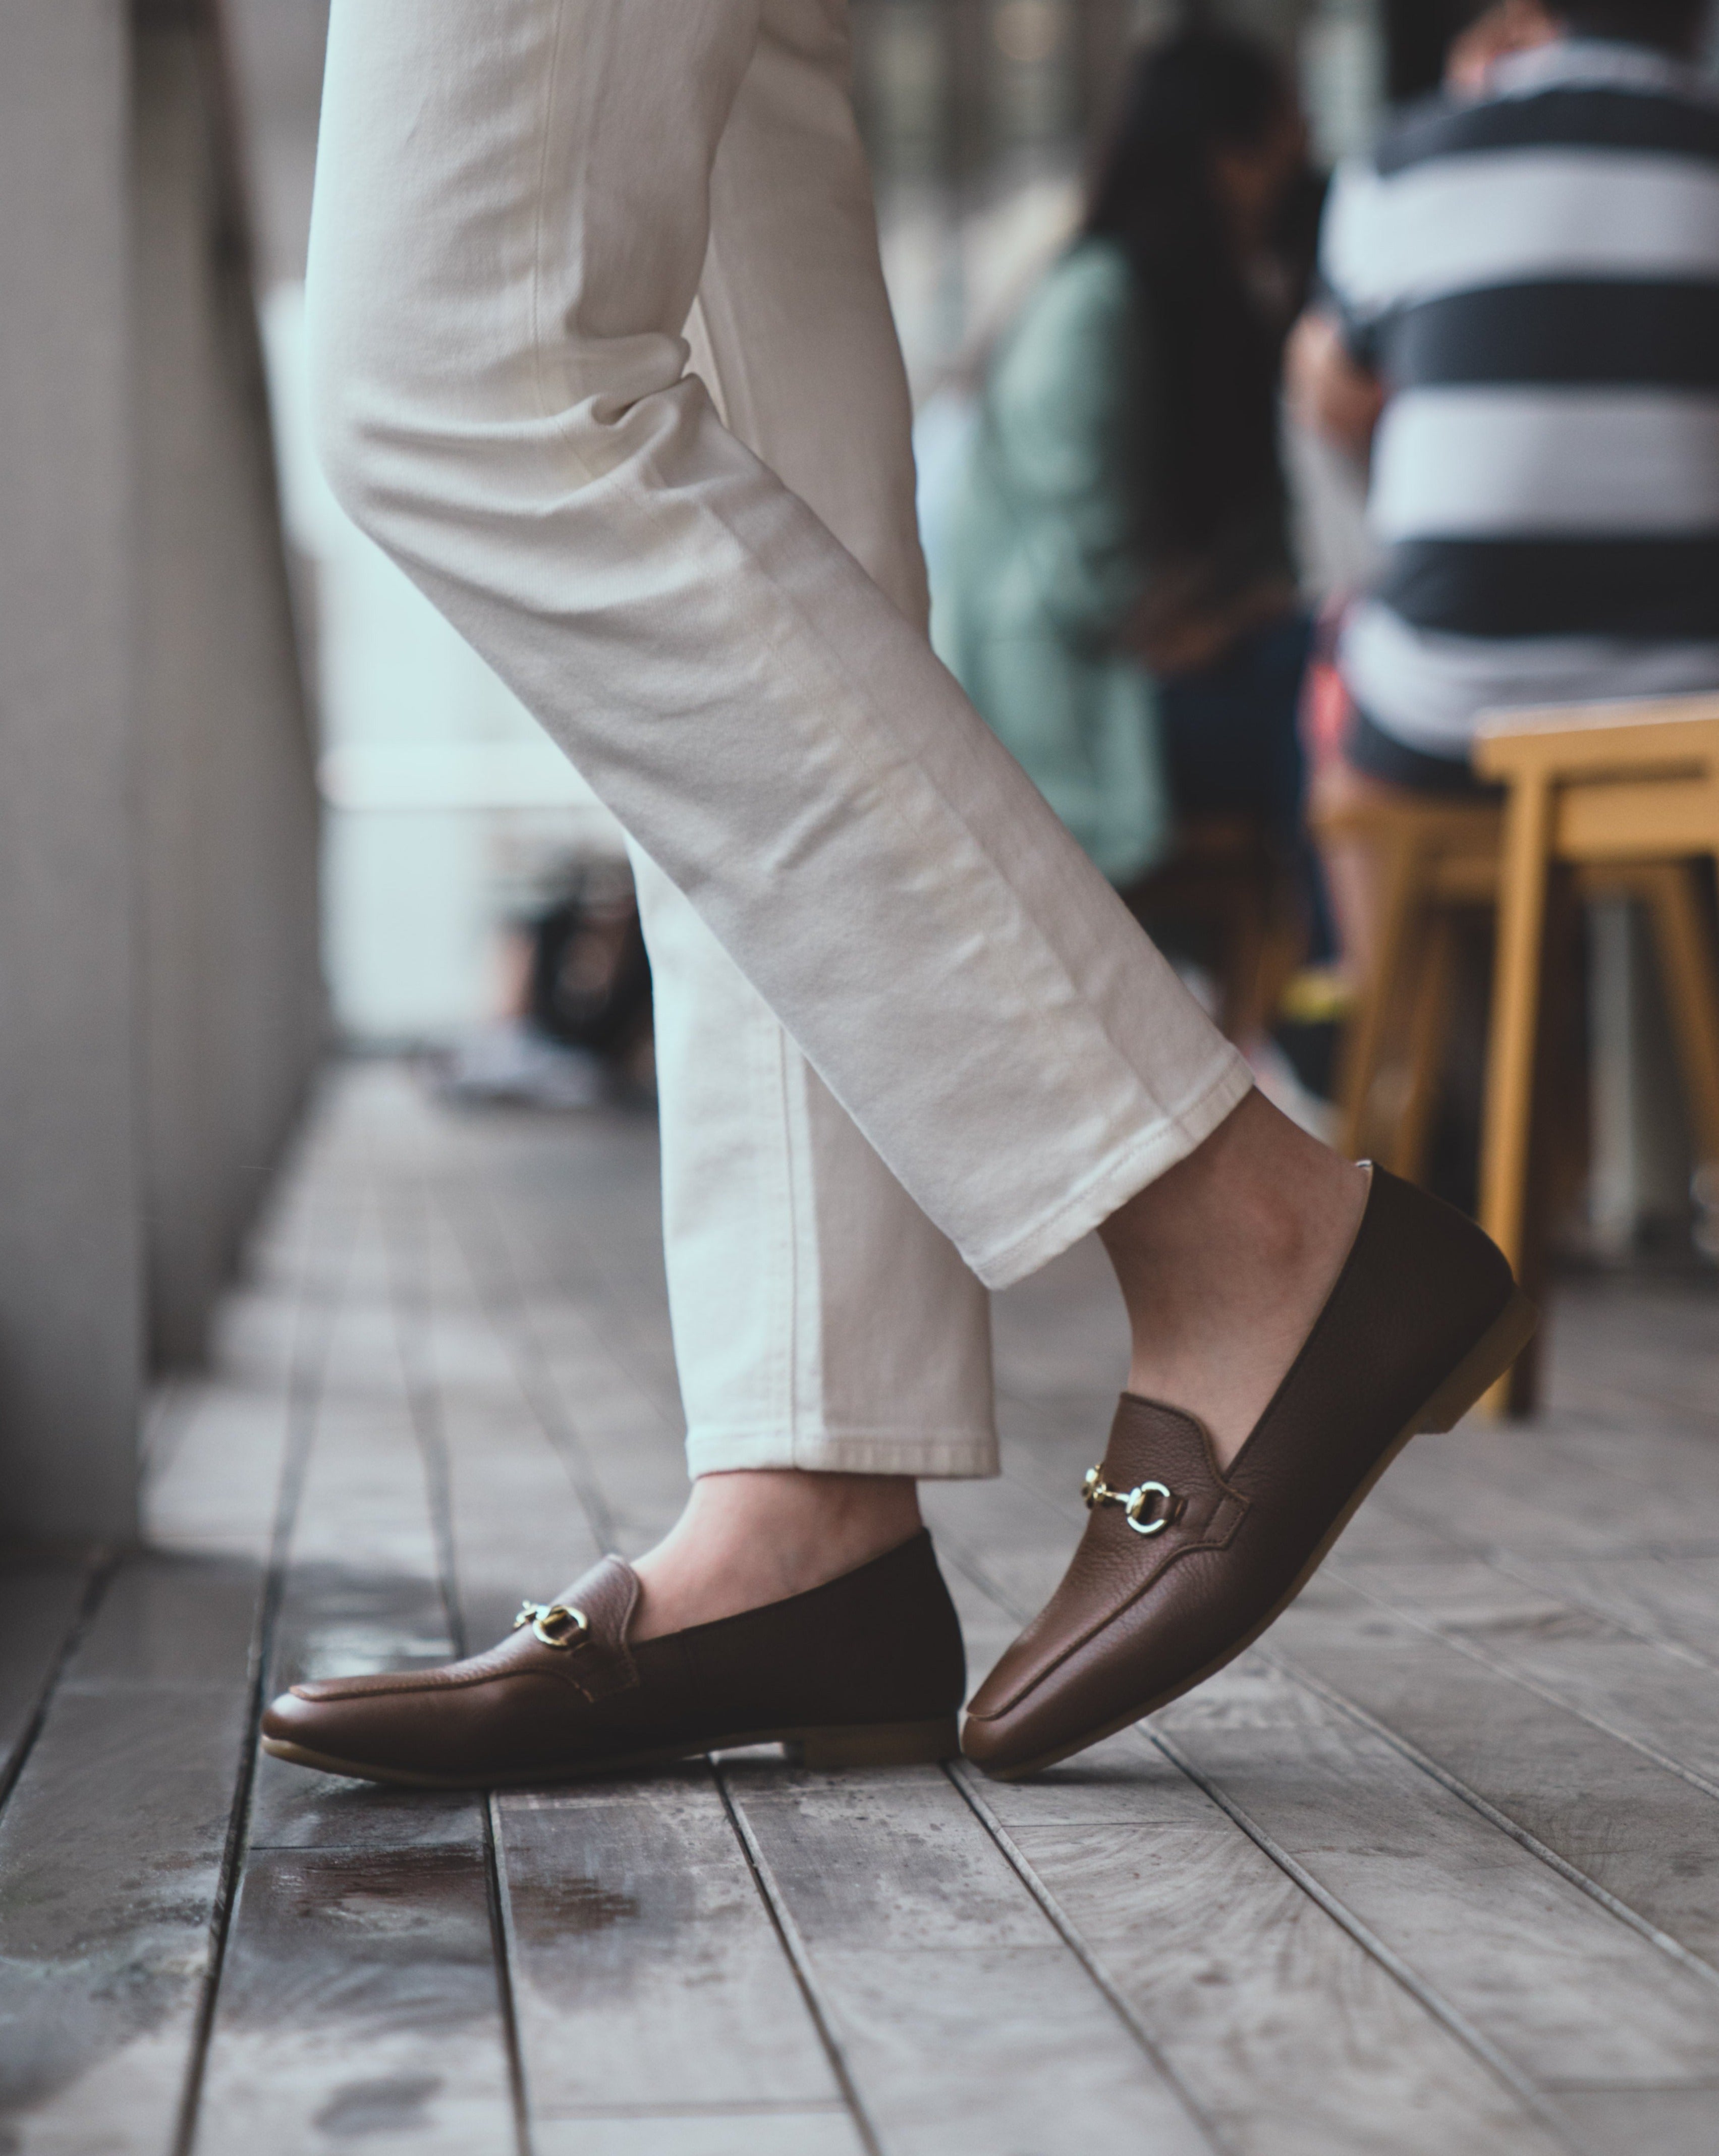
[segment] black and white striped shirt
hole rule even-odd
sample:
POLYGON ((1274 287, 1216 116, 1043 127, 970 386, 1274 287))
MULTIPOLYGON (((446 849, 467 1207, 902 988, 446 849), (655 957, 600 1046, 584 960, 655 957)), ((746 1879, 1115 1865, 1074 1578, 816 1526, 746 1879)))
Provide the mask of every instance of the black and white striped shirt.
POLYGON ((1424 107, 1390 132, 1372 160, 1340 173, 1324 229, 1322 275, 1353 355, 1378 374, 1391 394, 1375 443, 1369 516, 1387 550, 1382 579, 1352 613, 1342 644, 1342 670, 1360 712, 1388 736, 1425 756, 1463 759, 1475 716, 1486 709, 1634 696, 1719 686, 1719 95, 1705 75, 1644 47, 1573 38, 1499 66, 1483 100, 1424 107))

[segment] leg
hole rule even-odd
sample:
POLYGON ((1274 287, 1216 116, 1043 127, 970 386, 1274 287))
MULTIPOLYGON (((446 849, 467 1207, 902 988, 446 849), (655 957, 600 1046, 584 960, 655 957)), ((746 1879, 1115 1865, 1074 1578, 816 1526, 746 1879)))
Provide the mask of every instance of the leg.
POLYGON ((1390 1164, 1395 1172, 1416 1183, 1424 1180, 1434 1114, 1437 1106, 1444 1068, 1452 982, 1457 956, 1457 923, 1449 907, 1432 907, 1414 985, 1408 1052, 1409 1086, 1397 1127, 1390 1164))
MULTIPOLYGON (((1250 1092, 1249 1074, 931 654, 920 626, 783 480, 722 426, 680 337, 706 264, 713 200, 730 219, 716 234, 711 331, 721 342, 725 280, 758 324, 811 322, 875 357, 889 336, 865 172, 847 101, 845 34, 826 0, 341 0, 334 15, 310 295, 326 458, 352 507, 562 739, 648 854, 691 901, 904 1186, 990 1286, 1022 1277, 1194 1151, 1250 1092), (814 285, 813 305, 768 282, 775 259, 814 285), (796 205, 798 241, 773 228, 796 205)), ((1275 1385, 1245 1303, 1219 1291, 1183 1323, 1172 1280, 1147 1252, 1167 1301, 1131 1305, 1139 1371, 1153 1368, 1152 1332, 1206 1339, 1229 1312, 1227 1398, 1193 1397, 1234 1445, 1233 1416, 1275 1385)), ((1359 1180, 1328 1159, 1321 1218, 1255 1240, 1302 1254, 1288 1301, 1311 1317, 1352 1231, 1359 1180)), ((1258 1228, 1258 1191, 1296 1187, 1294 1136, 1257 1107, 1243 1127, 1260 1160, 1236 1214, 1258 1228)), ((1118 1250, 1149 1241, 1157 1209, 1142 1204, 1113 1229, 1118 1250)), ((809 420, 839 435, 851 413, 818 401, 809 420)), ((877 449, 871 404, 852 454, 877 449)))
MULTIPOLYGON (((722 427, 680 338, 714 237, 709 323, 720 348, 728 295, 735 322, 809 322, 874 357, 888 335, 868 192, 846 99, 844 37, 824 0, 343 0, 335 16, 311 286, 326 453, 352 506, 568 746, 645 850, 693 903, 916 1200, 991 1285, 1019 1278, 1195 1149, 1249 1091, 1246 1065, 1203 1015, 930 652, 900 578, 893 599, 783 481, 722 427), (772 259, 815 285, 813 305, 768 281, 772 259), (612 229, 605 205, 625 196, 630 223, 612 229), (799 239, 772 228, 791 203, 799 239)), ((1334 1205, 1333 1270, 1358 1201, 1347 1183, 1334 1205)), ((1263 1399, 1276 1377, 1245 1349, 1229 1358, 1263 1399)), ((851 415, 819 401, 805 425, 839 434, 851 415)), ((851 454, 877 449, 870 403, 851 454)), ((762 382, 755 412, 768 415, 781 383, 762 382)), ((1126 1240, 1152 1218, 1147 1206, 1116 1231, 1126 1240)))
MULTIPOLYGON (((1134 1386, 1192 1404, 1205 1420, 1136 1399, 1128 1416, 1180 1449, 1188 1476, 1129 1491, 1128 1549, 1229 1551, 1224 1565, 1177 1572, 1178 1586, 1210 1578, 1193 1632, 1238 1652, 1285 1563, 1311 1565, 1397 1442, 1455 1412, 1496 1353, 1511 1286, 1471 1230, 1377 1178, 1351 1262, 1365 1180, 1260 1101, 1229 1050, 929 653, 920 628, 798 495, 721 424, 680 339, 704 262, 717 153, 754 63, 767 70, 771 146, 753 172, 805 220, 813 249, 875 290, 875 242, 844 100, 845 48, 834 0, 338 0, 312 278, 327 455, 352 507, 540 715, 777 1015, 908 1191, 984 1280, 1005 1284, 1101 1224, 1134 1325, 1134 1386)), ((629 1640, 639 1578, 612 1559, 462 1676, 344 1680, 271 1707, 264 1734, 311 1763, 459 1758, 488 1774, 503 1728, 521 1778, 541 1775, 543 1718, 523 1709, 552 1681, 593 1709, 557 1772, 683 1751, 818 1722, 932 1757, 960 1681, 952 1612, 917 1539, 794 1603, 847 1614, 811 1640, 793 1609, 743 1612, 696 1643, 629 1640), (739 1641, 725 1704, 689 1680, 739 1641), (303 1741, 340 1726, 377 1748, 362 1753, 303 1741), (815 1697, 787 1681, 800 1653, 815 1697)), ((1131 1688, 1145 1598, 1108 1557, 1035 1629, 987 1709, 991 1758, 1039 1739, 1040 1707, 1075 1731, 1065 1752, 1099 1735, 1086 1651, 1103 1701, 1131 1688), (1034 1692, 1024 1736, 1004 1696, 1034 1692)), ((1149 1655, 1185 1664, 1190 1631, 1179 1603, 1149 1655)), ((770 228, 770 202, 752 199, 752 239, 770 228)), ((767 1471, 721 1480, 758 1492, 767 1471)))
POLYGON ((1483 1142, 1480 1211, 1488 1232, 1514 1265, 1522 1255, 1550 870, 1551 801, 1548 783, 1537 773, 1523 778, 1512 788, 1506 814, 1501 880, 1483 1142))
MULTIPOLYGON (((339 0, 333 16, 309 303, 323 454, 346 501, 559 738, 643 848, 686 895, 909 1192, 992 1285, 1029 1272, 1208 1137, 1248 1091, 1248 1075, 930 652, 923 634, 805 502, 721 424, 680 336, 706 265, 711 205, 727 182, 719 157, 750 70, 760 68, 759 150, 732 173, 733 233, 716 234, 717 256, 755 270, 783 205, 797 210, 796 277, 826 266, 813 305, 790 294, 787 317, 832 307, 831 336, 886 338, 868 192, 845 100, 845 33, 829 0, 339 0)), ((849 415, 821 404, 819 429, 839 434, 849 415)))
POLYGON ((1655 865, 1645 877, 1652 910, 1668 1010, 1678 1048, 1700 1168, 1719 1162, 1719 975, 1696 867, 1688 862, 1655 865))
POLYGON ((920 1525, 913 1477, 995 1473, 988 1296, 953 1248, 906 1194, 685 901, 645 857, 634 859, 657 989, 657 1047, 669 1286, 695 1493, 675 1531, 635 1566, 644 1586, 632 1635, 644 1638, 798 1594, 903 1543, 920 1525))
MULTIPOLYGON (((914 1204, 688 902, 651 862, 634 856, 657 987, 667 1264, 695 1491, 676 1530, 636 1566, 644 1585, 634 1635, 644 1638, 797 1593, 866 1562, 911 1535, 920 1524, 912 1477, 995 1472, 988 1297, 953 1246, 914 1204)), ((927 603, 916 531, 909 399, 868 220, 847 250, 832 249, 800 196, 774 186, 768 166, 784 129, 811 121, 840 154, 831 185, 863 201, 867 183, 838 79, 776 33, 767 16, 759 48, 741 86, 711 171, 710 244, 688 336, 691 362, 726 426, 818 515, 910 623, 923 628, 927 603)))

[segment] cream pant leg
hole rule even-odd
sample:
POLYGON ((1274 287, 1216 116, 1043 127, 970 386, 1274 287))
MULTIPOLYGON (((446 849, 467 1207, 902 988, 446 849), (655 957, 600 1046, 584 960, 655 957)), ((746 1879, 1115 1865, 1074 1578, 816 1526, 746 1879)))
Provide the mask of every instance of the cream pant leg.
MULTIPOLYGON (((757 1466, 935 1476, 988 1475, 996 1469, 988 1296, 954 1248, 905 1193, 687 900, 637 848, 633 856, 654 978, 667 1270, 692 1473, 757 1466)), ((804 109, 798 77, 762 40, 732 107, 711 177, 711 242, 688 334, 691 368, 711 390, 721 420, 816 512, 910 620, 923 629, 927 603, 916 524, 908 398, 869 220, 839 219, 848 251, 833 255, 824 221, 767 187, 779 135, 804 109), (832 408, 849 414, 848 426, 828 425, 832 408)), ((824 186, 850 195, 867 191, 863 157, 844 103, 829 110, 830 153, 818 167, 824 186)))
MULTIPOLYGON (((802 273, 870 248, 870 200, 850 157, 844 20, 838 0, 336 0, 308 295, 322 453, 341 498, 535 711, 762 997, 896 1178, 985 1281, 999 1286, 1033 1270, 1195 1146, 1245 1095, 1248 1075, 930 652, 923 634, 810 506, 720 420, 681 336, 705 270, 725 134, 753 68, 772 85, 770 139, 748 166, 717 244, 736 253, 780 245, 792 211, 802 273)), ((818 424, 868 454, 854 413, 824 402, 818 424)), ((875 302, 843 318, 875 338, 875 302)), ((808 307, 830 302, 829 277, 805 285, 808 307)))
POLYGON ((996 1472, 988 1297, 973 1275, 902 1189, 686 901, 645 858, 634 855, 655 980, 667 1270, 690 1474, 762 1466, 937 1477, 996 1472))

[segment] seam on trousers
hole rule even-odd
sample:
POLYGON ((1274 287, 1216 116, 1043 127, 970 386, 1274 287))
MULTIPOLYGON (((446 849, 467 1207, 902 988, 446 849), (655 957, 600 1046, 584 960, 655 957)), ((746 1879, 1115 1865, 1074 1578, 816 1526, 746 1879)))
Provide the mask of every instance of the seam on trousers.
POLYGON ((787 1030, 771 1013, 774 1026, 775 1070, 781 1121, 788 1264, 786 1327, 788 1368, 786 1403, 790 1429, 798 1428, 801 1414, 803 1296, 804 1292, 800 1208, 801 1167, 792 1096, 791 1060, 794 1052, 787 1030))
MULTIPOLYGON (((552 418, 552 410, 545 387, 542 366, 547 342, 542 331, 542 298, 548 170, 552 153, 567 13, 566 0, 558 0, 552 38, 549 66, 546 71, 540 152, 532 221, 529 320, 532 374, 541 417, 552 418)), ((593 476, 570 442, 567 445, 588 482, 593 476)))
POLYGON ((1231 1049, 1223 1070, 1191 1103, 1172 1116, 1161 1117, 1141 1139, 1105 1163, 1059 1205, 1004 1246, 967 1260, 984 1286, 994 1291, 1010 1286, 1042 1267, 1195 1149, 1254 1089, 1252 1073, 1239 1052, 1231 1049))
POLYGON ((689 1435, 686 1450, 689 1474, 695 1479, 707 1473, 783 1469, 811 1471, 903 1475, 925 1479, 991 1479, 1000 1472, 997 1444, 991 1436, 901 1434, 831 1436, 813 1442, 785 1434, 709 1434, 689 1435))
POLYGON ((763 1360, 769 1370, 772 1396, 792 1424, 797 1412, 798 1383, 799 1258, 795 1218, 795 1167, 788 1105, 784 1050, 788 1036, 777 1021, 767 1041, 769 1051, 765 1070, 770 1117, 779 1139, 777 1171, 765 1193, 767 1209, 780 1205, 782 1222, 768 1221, 773 1241, 779 1236, 779 1249, 765 1252, 767 1344, 763 1360), (778 1262, 781 1269, 773 1289, 767 1286, 768 1275, 778 1262))

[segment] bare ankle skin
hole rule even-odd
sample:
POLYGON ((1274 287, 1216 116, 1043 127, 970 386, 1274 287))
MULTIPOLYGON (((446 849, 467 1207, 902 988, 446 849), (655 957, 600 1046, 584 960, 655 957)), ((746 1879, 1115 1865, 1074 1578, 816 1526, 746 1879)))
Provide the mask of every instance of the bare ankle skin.
POLYGON ((686 1507, 666 1537, 634 1564, 644 1586, 629 1636, 639 1642, 800 1594, 870 1561, 910 1538, 921 1526, 916 1482, 909 1477, 814 1473, 793 1470, 756 1470, 706 1475, 695 1482, 686 1507))
POLYGON ((1210 1433, 1222 1466, 1234 1459, 1302 1345, 1352 1247, 1367 1199, 1368 1173, 1302 1132, 1254 1091, 1198 1148, 1123 1206, 1099 1230, 1121 1285, 1133 1337, 1129 1390, 1194 1414, 1210 1433))

